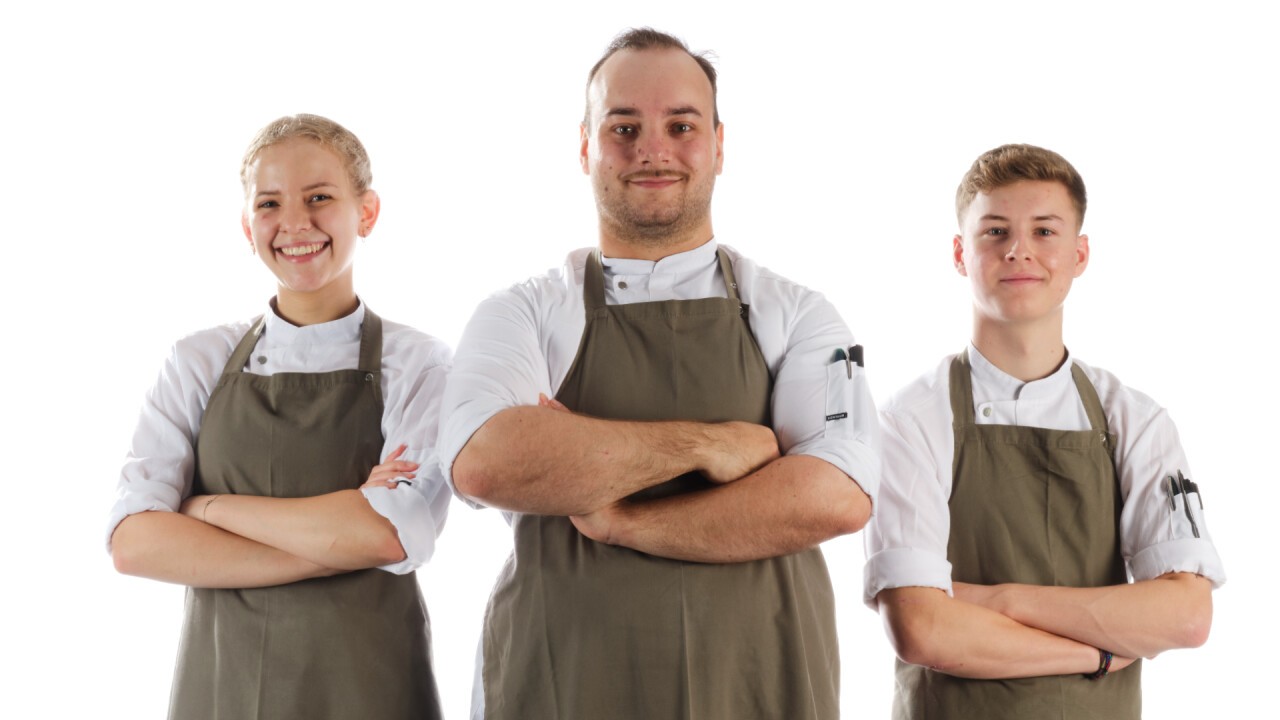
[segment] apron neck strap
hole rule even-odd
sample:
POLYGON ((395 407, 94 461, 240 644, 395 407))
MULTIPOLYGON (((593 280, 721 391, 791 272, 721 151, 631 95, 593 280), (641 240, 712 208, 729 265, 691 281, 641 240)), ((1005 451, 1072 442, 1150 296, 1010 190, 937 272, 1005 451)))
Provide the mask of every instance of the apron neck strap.
POLYGON ((1088 379, 1079 365, 1072 363, 1072 376, 1093 431, 1107 433, 1109 429, 1100 399, 1093 385, 1088 379))
POLYGON ((265 315, 261 315, 253 321, 250 329, 238 343, 223 370, 223 375, 231 375, 241 373, 247 365, 251 354, 265 328, 265 315))
POLYGON ((601 256, 601 252, 598 248, 593 250, 587 257, 584 278, 584 304, 587 315, 591 316, 595 310, 605 307, 604 277, 601 256))
POLYGON ((382 332, 382 319, 365 305, 365 312, 361 327, 361 342, 358 369, 362 372, 380 373, 381 366, 383 333, 382 332))
POLYGON ((950 369, 950 398, 953 417, 953 429, 960 430, 974 424, 974 406, 971 377, 971 365, 967 348, 953 360, 950 369))
POLYGON ((740 302, 738 287, 734 273, 732 268, 732 264, 725 251, 721 248, 717 247, 717 256, 725 285, 727 290, 728 298, 736 302, 740 302))

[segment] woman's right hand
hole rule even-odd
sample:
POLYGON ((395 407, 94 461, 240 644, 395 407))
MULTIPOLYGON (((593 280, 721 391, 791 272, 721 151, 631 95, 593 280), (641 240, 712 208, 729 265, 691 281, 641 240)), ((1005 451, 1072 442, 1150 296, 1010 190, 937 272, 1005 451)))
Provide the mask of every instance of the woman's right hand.
POLYGON ((398 478, 415 479, 415 472, 419 467, 419 463, 399 459, 408 446, 403 443, 389 454, 383 462, 373 468, 367 481, 363 484, 361 488, 375 487, 394 488, 399 484, 394 481, 398 478))

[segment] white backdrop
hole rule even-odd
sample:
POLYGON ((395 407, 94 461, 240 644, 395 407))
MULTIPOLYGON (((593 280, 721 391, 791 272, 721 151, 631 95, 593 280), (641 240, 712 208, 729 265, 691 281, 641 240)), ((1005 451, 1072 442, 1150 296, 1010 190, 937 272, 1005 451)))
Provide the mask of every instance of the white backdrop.
MULTIPOLYGON (((1147 718, 1197 717, 1264 696, 1266 665, 1251 659, 1280 639, 1268 601, 1277 585, 1259 571, 1280 504, 1269 493, 1278 395, 1268 371, 1276 324, 1278 139, 1273 111, 1280 54, 1263 3, 1069 3, 676 3, 433 3, 88 3, 7 4, 0 26, 3 159, 0 190, 11 250, 0 287, 10 324, 0 366, 5 381, 3 455, 9 489, 0 534, 5 568, 0 717, 162 717, 181 619, 182 589, 114 574, 103 546, 105 516, 139 405, 172 341, 193 330, 259 313, 275 287, 240 235, 238 165, 244 145, 261 125, 284 113, 326 114, 353 129, 369 147, 384 214, 358 260, 357 288, 378 312, 456 343, 473 306, 488 293, 559 263, 569 249, 594 243, 594 208, 576 157, 585 73, 617 30, 648 23, 718 54, 727 155, 713 210, 718 238, 833 299, 863 345, 878 402, 968 339, 969 287, 951 268, 952 198, 957 180, 979 152, 1008 141, 1031 142, 1059 150, 1081 170, 1090 189, 1091 268, 1076 284, 1067 314, 1068 347, 1163 402, 1178 422, 1231 582, 1217 594, 1213 636, 1202 650, 1168 653, 1144 671, 1147 718)), ((450 718, 465 717, 477 633, 488 590, 511 541, 499 514, 455 506, 434 560, 420 575, 434 621, 439 682, 450 718)), ((892 656, 876 615, 861 605, 861 536, 826 545, 840 603, 844 717, 888 717, 892 656)))

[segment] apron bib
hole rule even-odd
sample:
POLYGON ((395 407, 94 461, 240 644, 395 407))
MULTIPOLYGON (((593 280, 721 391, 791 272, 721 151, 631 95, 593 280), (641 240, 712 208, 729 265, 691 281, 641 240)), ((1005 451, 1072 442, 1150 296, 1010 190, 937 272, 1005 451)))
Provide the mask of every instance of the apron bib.
MULTIPOLYGON (((774 720, 834 720, 838 715, 838 656, 831 584, 820 549, 744 563, 706 564, 667 559, 586 539, 566 517, 517 514, 514 519, 515 548, 490 600, 483 643, 486 718, 558 720, 774 720)), ((604 418, 638 420, 745 421, 768 425, 772 380, 748 324, 728 257, 721 251, 717 253, 729 297, 606 306, 603 271, 597 251, 588 257, 584 287, 586 324, 578 354, 556 398, 576 412, 604 418)), ((707 489, 711 483, 691 473, 637 494, 636 499, 707 489)))
MULTIPOLYGON (((1096 390, 1078 366, 1072 366, 1072 376, 1090 422, 1091 431, 1068 431, 975 423, 970 364, 967 351, 951 363, 950 390, 955 440, 948 554, 956 581, 977 584, 1023 583, 1049 586, 1094 587, 1128 582, 1119 543, 1120 500, 1113 459, 1113 441, 1096 390)), ((1009 720, 1137 720, 1141 717, 1140 662, 1093 682, 1078 674, 1006 680, 974 680, 959 678, 897 661, 893 718, 902 720, 927 718, 1009 720)))
MULTIPOLYGON (((185 618, 170 707, 170 718, 240 720, 375 718, 440 718, 440 710, 430 660, 428 619, 415 574, 395 575, 376 568, 271 587, 242 589, 187 589, 185 618)), ((288 498, 306 497, 359 487, 379 460, 383 443, 380 374, 382 335, 380 319, 367 308, 361 332, 359 369, 317 373, 282 373, 265 377, 243 371, 265 325, 261 318, 236 347, 209 399, 196 447, 195 494, 241 494, 288 498)))

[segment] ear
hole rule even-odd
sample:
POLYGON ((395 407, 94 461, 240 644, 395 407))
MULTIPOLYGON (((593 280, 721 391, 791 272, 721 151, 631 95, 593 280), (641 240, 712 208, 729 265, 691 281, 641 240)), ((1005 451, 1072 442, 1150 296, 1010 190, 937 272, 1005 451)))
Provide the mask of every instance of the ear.
POLYGON ((964 247, 962 235, 957 234, 953 238, 953 259, 954 267, 961 276, 967 277, 967 270, 964 263, 964 247))
POLYGON ((580 125, 580 164, 584 174, 590 174, 590 170, 588 157, 589 153, 589 130, 587 125, 584 123, 580 125))
POLYGON ((715 174, 718 175, 722 173, 723 164, 724 124, 722 123, 716 127, 716 153, 715 174))
POLYGON ((249 244, 252 253, 256 254, 256 247, 253 238, 249 219, 247 211, 243 212, 241 217, 242 223, 242 230, 249 244))
POLYGON ((1090 254, 1088 239, 1087 234, 1082 234, 1078 236, 1076 243, 1076 265, 1073 277, 1079 278, 1084 272, 1088 265, 1090 254))
POLYGON ((376 223, 380 213, 380 198, 374 190, 370 189, 365 192, 361 198, 360 213, 360 226, 362 230, 361 237, 367 236, 372 230, 376 223))

